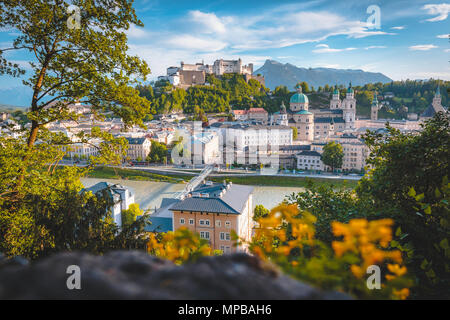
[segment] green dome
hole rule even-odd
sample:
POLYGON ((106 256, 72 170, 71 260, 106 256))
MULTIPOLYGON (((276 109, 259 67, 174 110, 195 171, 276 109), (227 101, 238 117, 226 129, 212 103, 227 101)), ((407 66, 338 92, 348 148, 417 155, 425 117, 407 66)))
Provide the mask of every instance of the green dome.
POLYGON ((295 93, 290 99, 290 103, 307 103, 309 102, 308 98, 305 94, 301 93, 295 93))
POLYGON ((298 114, 312 114, 312 113, 306 110, 302 110, 298 112, 295 113, 298 114))
POLYGON ((335 87, 333 94, 339 94, 339 90, 336 88, 335 87))
POLYGON ((351 82, 350 81, 349 87, 347 92, 350 93, 354 93, 354 90, 353 90, 351 82))

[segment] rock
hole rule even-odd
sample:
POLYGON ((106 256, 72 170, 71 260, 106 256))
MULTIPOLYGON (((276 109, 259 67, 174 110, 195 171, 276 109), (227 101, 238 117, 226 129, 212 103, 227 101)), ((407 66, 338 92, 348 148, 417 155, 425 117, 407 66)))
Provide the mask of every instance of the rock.
POLYGON ((325 293, 281 274, 277 268, 250 255, 238 254, 200 258, 197 262, 177 266, 168 261, 160 259, 139 251, 116 251, 100 256, 95 256, 84 253, 61 253, 28 265, 19 263, 12 264, 0 262, 0 299, 188 299, 246 299, 264 300, 287 299, 347 299, 347 296, 335 292, 325 293), (68 290, 66 280, 72 275, 65 272, 70 265, 78 265, 81 271, 81 289, 68 290))

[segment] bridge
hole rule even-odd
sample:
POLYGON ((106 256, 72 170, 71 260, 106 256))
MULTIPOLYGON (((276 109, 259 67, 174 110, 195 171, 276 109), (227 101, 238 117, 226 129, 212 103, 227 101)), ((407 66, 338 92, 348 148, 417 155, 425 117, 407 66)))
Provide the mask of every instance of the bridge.
POLYGON ((189 181, 186 185, 183 191, 175 193, 174 198, 177 199, 182 200, 186 197, 188 193, 193 191, 198 185, 202 183, 202 182, 213 170, 214 166, 212 165, 206 165, 202 171, 196 176, 189 181))

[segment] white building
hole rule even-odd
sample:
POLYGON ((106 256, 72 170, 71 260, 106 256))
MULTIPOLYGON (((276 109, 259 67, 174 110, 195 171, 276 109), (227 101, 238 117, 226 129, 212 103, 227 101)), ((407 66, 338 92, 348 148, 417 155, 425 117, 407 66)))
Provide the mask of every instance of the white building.
POLYGON ((201 132, 191 137, 191 148, 192 160, 194 164, 215 164, 219 161, 221 156, 220 152, 219 135, 215 132, 201 132))
POLYGON ((126 138, 128 142, 127 157, 131 160, 138 160, 145 161, 145 160, 150 152, 151 146, 151 141, 147 138, 126 138))
POLYGON ((129 209, 129 206, 135 202, 135 198, 133 193, 128 188, 118 184, 113 184, 105 182, 100 182, 90 187, 83 190, 85 191, 89 191, 98 196, 102 195, 106 195, 112 198, 113 205, 110 209, 112 217, 115 223, 120 227, 122 226, 122 211, 129 209))
POLYGON ((324 165, 321 159, 321 157, 322 157, 320 153, 316 151, 306 151, 306 150, 296 154, 297 165, 297 169, 302 170, 312 170, 323 171, 324 169, 324 165))

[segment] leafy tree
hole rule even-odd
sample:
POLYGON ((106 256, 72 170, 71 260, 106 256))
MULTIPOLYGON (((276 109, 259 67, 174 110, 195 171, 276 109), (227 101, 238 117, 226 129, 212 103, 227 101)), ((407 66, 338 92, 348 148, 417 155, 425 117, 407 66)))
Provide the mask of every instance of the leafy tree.
POLYGON ((147 161, 151 162, 152 163, 161 163, 163 162, 165 157, 167 157, 168 150, 166 145, 157 141, 152 141, 151 149, 149 154, 147 157, 147 161))
POLYGON ((137 216, 141 216, 145 213, 139 208, 139 204, 135 203, 131 203, 128 210, 123 210, 121 214, 122 221, 122 225, 123 227, 132 225, 136 220, 137 216))
POLYGON ((264 218, 268 216, 270 211, 271 210, 266 209, 263 205, 256 205, 255 209, 254 210, 253 219, 254 221, 258 221, 260 218, 264 218))
POLYGON ((323 147, 322 160, 324 164, 330 166, 333 172, 335 168, 341 168, 343 163, 343 155, 344 157, 343 149, 341 145, 333 141, 332 141, 328 143, 323 147))
POLYGON ((410 256, 409 265, 417 278, 418 285, 414 294, 419 297, 448 297, 448 286, 450 282, 448 270, 448 257, 449 251, 443 241, 448 238, 449 232, 448 183, 450 151, 450 131, 448 114, 438 113, 435 117, 424 124, 423 129, 419 134, 402 133, 388 125, 388 136, 368 132, 365 136, 365 140, 371 152, 367 162, 373 169, 362 180, 357 189, 359 198, 372 198, 374 210, 381 212, 387 217, 392 217, 400 228, 402 237, 398 245, 412 247, 414 253, 410 256), (443 196, 447 194, 447 199, 443 196))
POLYGON ((68 105, 78 102, 90 105, 96 119, 102 118, 105 111, 123 119, 126 127, 143 124, 142 118, 151 110, 147 99, 139 96, 139 92, 131 86, 146 78, 150 71, 146 63, 135 57, 127 54, 128 49, 125 31, 132 25, 142 26, 136 15, 131 3, 127 1, 85 0, 75 1, 81 12, 79 27, 69 29, 67 9, 74 1, 0 0, 0 28, 15 29, 19 34, 10 47, 0 50, 0 73, 15 76, 27 76, 23 83, 33 89, 28 117, 31 122, 31 128, 23 130, 18 140, 0 135, 0 231, 0 250, 9 256, 18 255, 35 258, 62 250, 86 250, 97 254, 113 248, 130 248, 138 246, 138 233, 143 230, 134 226, 119 232, 108 216, 107 200, 97 200, 85 194, 79 195, 82 188, 79 178, 98 163, 118 162, 126 152, 126 141, 94 127, 90 133, 81 132, 76 136, 81 142, 90 143, 90 138, 100 138, 100 156, 89 158, 90 166, 86 168, 58 167, 59 161, 71 150, 72 141, 60 133, 55 134, 46 129, 46 124, 63 120, 77 120, 79 115, 69 110, 68 105), (26 74, 20 67, 7 59, 9 51, 23 51, 24 56, 29 57, 32 70, 26 74))
POLYGON ((332 222, 335 221, 343 223, 348 223, 350 219, 361 218, 366 218, 372 216, 376 216, 370 208, 370 203, 362 201, 355 196, 355 192, 344 187, 338 188, 332 185, 316 186, 310 182, 305 191, 297 193, 293 193, 285 198, 285 202, 289 204, 296 204, 300 210, 304 210, 309 212, 317 218, 314 224, 316 231, 316 238, 327 243, 331 243, 332 239, 332 222))

